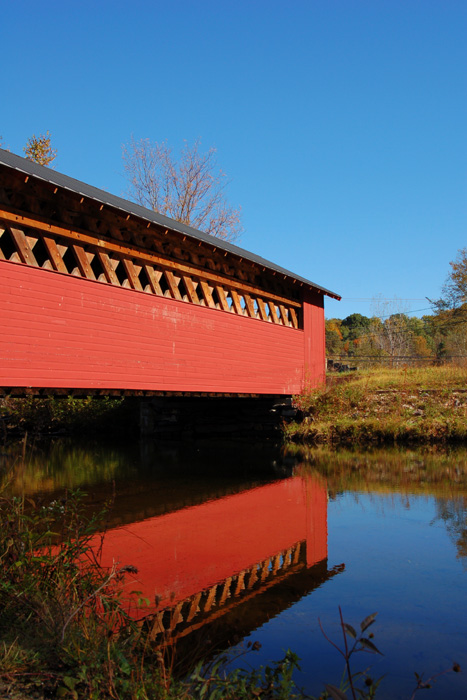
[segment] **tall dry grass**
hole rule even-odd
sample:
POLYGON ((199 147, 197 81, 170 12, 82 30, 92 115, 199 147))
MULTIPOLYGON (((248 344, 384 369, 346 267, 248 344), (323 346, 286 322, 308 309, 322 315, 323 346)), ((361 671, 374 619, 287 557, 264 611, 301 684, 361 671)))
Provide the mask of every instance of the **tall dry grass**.
POLYGON ((361 444, 365 443, 436 442, 467 442, 467 368, 448 365, 439 367, 385 369, 381 368, 331 377, 324 387, 312 390, 295 397, 295 405, 298 410, 298 420, 283 427, 285 439, 306 441, 316 443, 346 443, 361 444))

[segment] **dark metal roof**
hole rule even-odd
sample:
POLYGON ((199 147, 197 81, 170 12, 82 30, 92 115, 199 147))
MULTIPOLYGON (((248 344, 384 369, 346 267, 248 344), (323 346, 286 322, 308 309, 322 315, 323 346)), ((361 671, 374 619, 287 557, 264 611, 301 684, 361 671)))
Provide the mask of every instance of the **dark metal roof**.
POLYGON ((46 167, 7 151, 0 149, 0 164, 64 189, 118 210, 126 214, 132 215, 147 222, 151 222, 228 252, 236 256, 252 262, 305 284, 335 299, 340 300, 340 295, 295 274, 238 246, 198 230, 137 204, 116 196, 46 167))

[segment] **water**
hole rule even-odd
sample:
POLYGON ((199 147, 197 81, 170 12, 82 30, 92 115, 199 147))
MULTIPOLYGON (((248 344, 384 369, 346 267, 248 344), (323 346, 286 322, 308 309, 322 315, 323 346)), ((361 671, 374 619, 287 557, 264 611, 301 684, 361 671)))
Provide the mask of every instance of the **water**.
POLYGON ((281 658, 288 647, 301 657, 302 674, 296 679, 308 692, 318 694, 326 682, 338 683, 344 666, 337 652, 324 637, 318 621, 331 641, 342 646, 338 607, 355 628, 366 615, 378 611, 373 640, 385 656, 356 655, 355 671, 371 665, 373 678, 386 674, 377 696, 381 698, 409 698, 415 685, 414 671, 429 677, 459 662, 466 672, 439 677, 428 698, 465 697, 467 686, 466 596, 467 592, 467 450, 444 452, 407 450, 333 453, 321 448, 292 454, 271 446, 211 443, 111 445, 58 440, 45 447, 27 446, 25 460, 19 445, 1 456, 0 469, 11 493, 25 493, 39 501, 61 498, 67 489, 79 487, 88 493, 88 507, 95 510, 111 497, 112 503, 103 555, 105 563, 131 564, 139 568, 131 583, 148 600, 148 607, 133 611, 136 616, 148 615, 150 633, 157 641, 173 634, 190 659, 222 646, 239 652, 248 641, 258 641, 262 647, 237 663, 262 664, 281 658))

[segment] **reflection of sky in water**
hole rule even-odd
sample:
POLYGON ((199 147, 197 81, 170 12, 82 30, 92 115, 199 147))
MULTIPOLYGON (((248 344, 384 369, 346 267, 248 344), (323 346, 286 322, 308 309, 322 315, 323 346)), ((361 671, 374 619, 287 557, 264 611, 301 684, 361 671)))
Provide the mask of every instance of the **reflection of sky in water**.
MULTIPOLYGON (((467 577, 452 540, 438 517, 436 499, 428 497, 347 493, 328 503, 328 567, 344 562, 346 571, 300 601, 293 607, 252 635, 263 644, 260 654, 262 663, 269 658, 279 658, 283 648, 290 647, 299 654, 310 692, 317 692, 321 689, 320 682, 336 682, 343 667, 337 653, 324 639, 318 627, 318 617, 334 642, 341 642, 338 620, 338 605, 342 607, 345 620, 356 626, 368 614, 378 611, 377 621, 372 628, 378 648, 385 654, 382 658, 361 653, 355 657, 355 670, 372 665, 376 677, 388 673, 377 696, 383 698, 409 698, 414 686, 414 671, 430 675, 450 666, 455 659, 467 669, 467 638, 465 632, 466 621, 467 577)), ((465 673, 441 678, 430 691, 431 700, 446 698, 452 691, 456 697, 462 697, 467 688, 467 679, 465 673)))

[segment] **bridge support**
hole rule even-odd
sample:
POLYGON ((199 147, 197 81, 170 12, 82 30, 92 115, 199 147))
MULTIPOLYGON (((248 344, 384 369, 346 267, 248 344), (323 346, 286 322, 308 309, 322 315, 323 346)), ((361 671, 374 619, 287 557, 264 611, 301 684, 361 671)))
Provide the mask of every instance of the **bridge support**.
POLYGON ((212 436, 221 437, 271 437, 277 434, 277 429, 283 421, 291 420, 296 412, 292 405, 292 398, 288 396, 250 397, 157 397, 140 399, 140 431, 142 436, 180 437, 187 438, 212 436))

